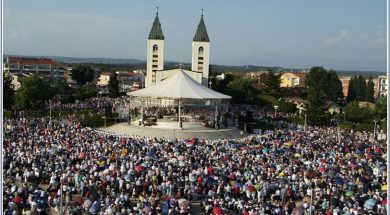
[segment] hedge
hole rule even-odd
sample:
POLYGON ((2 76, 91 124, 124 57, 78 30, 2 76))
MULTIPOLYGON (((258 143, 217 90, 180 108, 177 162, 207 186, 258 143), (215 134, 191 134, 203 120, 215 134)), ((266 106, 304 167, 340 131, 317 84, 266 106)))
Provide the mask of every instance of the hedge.
POLYGON ((264 131, 265 130, 272 130, 276 127, 272 124, 270 124, 264 121, 260 120, 256 120, 254 125, 253 128, 256 129, 260 129, 264 131))
MULTIPOLYGON (((102 114, 96 114, 98 115, 88 116, 81 121, 81 123, 83 126, 90 127, 94 127, 92 128, 99 127, 104 127, 104 119, 102 114)), ((115 124, 115 123, 115 119, 106 119, 106 126, 109 126, 115 124)), ((118 122, 121 120, 116 120, 118 122)))
POLYGON ((12 113, 9 111, 3 111, 3 117, 6 118, 11 118, 12 117, 12 113))

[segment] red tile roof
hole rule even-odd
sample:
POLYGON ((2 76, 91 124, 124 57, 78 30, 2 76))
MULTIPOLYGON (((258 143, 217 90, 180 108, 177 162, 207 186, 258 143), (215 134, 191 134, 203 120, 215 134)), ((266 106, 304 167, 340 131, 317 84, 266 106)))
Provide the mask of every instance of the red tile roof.
POLYGON ((8 57, 8 63, 16 63, 24 65, 49 65, 57 67, 61 67, 62 65, 56 62, 51 59, 47 58, 36 58, 18 57, 8 57))

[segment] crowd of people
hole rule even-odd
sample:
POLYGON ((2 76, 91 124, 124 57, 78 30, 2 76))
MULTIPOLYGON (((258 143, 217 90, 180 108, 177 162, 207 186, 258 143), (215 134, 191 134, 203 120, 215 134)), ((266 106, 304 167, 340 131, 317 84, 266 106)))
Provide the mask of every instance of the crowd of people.
POLYGON ((47 118, 31 118, 16 117, 4 120, 4 184, 3 189, 5 214, 52 214, 64 211, 68 214, 190 214, 192 202, 200 203, 204 214, 228 214, 232 212, 239 214, 304 214, 310 211, 314 214, 386 214, 386 146, 385 142, 372 139, 369 133, 350 132, 333 128, 318 128, 312 127, 306 131, 289 129, 279 129, 240 139, 200 140, 196 139, 174 139, 132 136, 119 136, 83 127, 79 123, 51 120, 47 118))

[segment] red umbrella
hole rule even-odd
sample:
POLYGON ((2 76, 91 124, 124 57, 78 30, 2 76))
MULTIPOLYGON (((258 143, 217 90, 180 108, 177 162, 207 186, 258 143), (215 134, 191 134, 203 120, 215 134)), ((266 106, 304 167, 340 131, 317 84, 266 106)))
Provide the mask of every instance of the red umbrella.
POLYGON ((75 200, 73 201, 79 205, 82 205, 84 202, 81 196, 77 196, 75 200))
POLYGON ((326 168, 325 167, 321 167, 319 170, 321 173, 326 172, 326 168))
POLYGON ((224 161, 226 161, 230 160, 230 157, 229 156, 225 156, 224 159, 224 161))
POLYGON ((229 179, 234 180, 236 176, 235 175, 234 173, 230 173, 228 177, 229 179))
POLYGON ((138 172, 142 171, 143 169, 144 168, 140 165, 136 165, 138 166, 135 166, 135 170, 138 172))
POLYGON ((19 196, 18 196, 14 198, 13 199, 12 201, 16 204, 20 204, 22 200, 23 199, 19 196))
POLYGON ((248 186, 248 188, 247 188, 249 192, 254 193, 252 192, 256 192, 256 188, 253 186, 248 186))
POLYGON ((80 152, 79 157, 80 159, 84 159, 86 155, 85 152, 80 152))
POLYGON ((222 209, 219 207, 214 207, 213 210, 213 214, 216 215, 222 215, 223 213, 222 209))
POLYGON ((208 166, 208 174, 213 174, 215 170, 214 168, 210 166, 209 168, 208 166))

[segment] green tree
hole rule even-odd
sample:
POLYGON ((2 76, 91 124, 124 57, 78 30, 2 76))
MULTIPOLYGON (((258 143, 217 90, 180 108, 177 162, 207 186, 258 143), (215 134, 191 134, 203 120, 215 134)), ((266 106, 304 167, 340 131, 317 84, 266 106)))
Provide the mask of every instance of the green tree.
POLYGON ((376 106, 375 113, 376 111, 377 116, 380 120, 385 119, 386 119, 387 115, 387 96, 382 98, 378 101, 378 102, 376 106))
POLYGON ((238 78, 233 81, 229 82, 226 88, 226 93, 231 96, 232 96, 232 100, 238 103, 253 103, 255 99, 256 91, 252 86, 252 82, 250 79, 242 77, 238 78))
POLYGON ((327 79, 328 87, 324 86, 325 87, 328 100, 330 100, 337 103, 340 103, 341 99, 345 98, 344 97, 342 85, 342 83, 339 78, 336 72, 332 70, 330 70, 327 75, 328 77, 327 79))
POLYGON ((361 108, 359 107, 359 103, 358 101, 354 101, 347 104, 344 109, 345 115, 346 120, 352 122, 360 123, 365 121, 369 121, 372 119, 373 115, 372 111, 368 108, 361 108))
POLYGON ((84 100, 88 98, 89 98, 93 97, 97 95, 97 90, 95 86, 91 84, 87 84, 85 85, 84 85, 75 90, 74 94, 73 95, 75 99, 83 101, 84 100))
POLYGON ((280 111, 286 113, 292 113, 296 112, 296 105, 290 102, 288 102, 283 99, 279 102, 280 111))
POLYGON ((225 74, 225 78, 223 80, 219 80, 215 79, 214 83, 212 85, 212 89, 219 92, 227 94, 226 89, 227 85, 232 81, 236 79, 235 78, 232 74, 225 74))
POLYGON ((305 81, 306 85, 309 89, 314 87, 324 93, 325 98, 325 101, 328 100, 338 103, 343 99, 342 84, 336 72, 332 70, 329 71, 329 72, 322 67, 313 67, 307 75, 305 81))
POLYGON ((21 84, 21 87, 17 91, 15 97, 15 105, 17 109, 22 110, 36 110, 45 106, 45 101, 49 99, 54 96, 53 89, 48 82, 42 79, 35 75, 32 76, 25 78, 21 84))
POLYGON ((12 81, 10 76, 8 75, 4 75, 3 82, 3 106, 4 108, 9 110, 13 107, 14 103, 14 99, 15 93, 14 89, 12 87, 11 81, 12 81))
POLYGON ((375 93, 374 89, 374 85, 371 74, 370 76, 366 86, 365 93, 365 101, 369 102, 373 102, 374 100, 374 93, 375 93))
POLYGON ((267 91, 278 91, 280 88, 280 83, 281 81, 279 76, 275 74, 274 70, 272 69, 268 69, 268 74, 266 78, 265 78, 263 83, 267 86, 266 87, 267 91))
POLYGON ((79 65, 72 69, 72 79, 76 81, 79 86, 84 85, 84 84, 92 81, 94 77, 94 71, 90 66, 84 65, 79 65))
POLYGON ((113 98, 116 97, 118 97, 120 95, 119 90, 119 84, 118 82, 116 73, 115 73, 110 77, 108 85, 109 96, 113 98))
POLYGON ((359 76, 355 76, 350 80, 349 84, 349 88, 347 100, 349 102, 357 100, 358 101, 365 101, 366 97, 365 95, 366 91, 366 81, 364 77, 360 75, 359 76))
POLYGON ((310 103, 307 112, 307 119, 309 124, 314 125, 324 125, 329 123, 330 117, 329 112, 328 114, 325 107, 325 103, 328 98, 327 92, 329 93, 327 86, 329 86, 329 77, 327 71, 322 67, 313 67, 307 76, 305 81, 308 88, 308 95, 307 97, 310 103))

